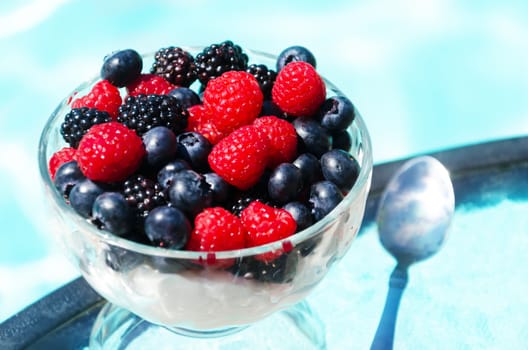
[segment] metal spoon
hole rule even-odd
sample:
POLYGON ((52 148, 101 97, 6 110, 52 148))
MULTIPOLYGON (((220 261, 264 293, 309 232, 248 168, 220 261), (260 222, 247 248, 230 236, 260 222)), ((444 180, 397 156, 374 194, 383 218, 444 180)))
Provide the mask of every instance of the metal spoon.
POLYGON ((453 186, 447 169, 435 158, 428 156, 422 156, 407 161, 393 176, 387 185, 380 199, 377 215, 377 222, 380 241, 386 250, 395 257, 397 264, 391 275, 389 283, 389 289, 382 316, 370 350, 392 349, 397 315, 401 297, 408 281, 408 269, 411 264, 428 258, 436 253, 440 248, 445 240, 447 231, 454 213, 454 195, 453 186))

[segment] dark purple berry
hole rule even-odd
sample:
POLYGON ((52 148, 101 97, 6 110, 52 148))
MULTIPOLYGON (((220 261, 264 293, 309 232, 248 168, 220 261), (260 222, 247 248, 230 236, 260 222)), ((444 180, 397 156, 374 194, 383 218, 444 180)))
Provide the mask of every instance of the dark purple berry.
POLYGON ((355 110, 351 101, 347 98, 343 96, 334 96, 325 100, 314 118, 321 123, 321 125, 332 132, 346 130, 351 124, 355 118, 355 110))
POLYGON ((123 236, 127 234, 131 231, 134 222, 131 210, 124 196, 118 192, 104 192, 95 199, 92 209, 93 222, 99 228, 107 231, 119 236, 123 236))
POLYGON ((85 179, 84 175, 81 171, 76 161, 72 160, 63 164, 57 169, 54 180, 54 184, 63 197, 68 198, 71 191, 75 185, 85 179))
POLYGON ((177 157, 183 159, 189 163, 194 170, 202 171, 208 168, 208 156, 211 151, 212 147, 211 143, 201 134, 196 132, 185 132, 177 136, 177 157))
POLYGON ((114 52, 105 58, 101 71, 101 77, 103 80, 107 80, 112 84, 118 87, 123 87, 131 83, 139 77, 142 70, 143 64, 142 58, 136 50, 129 49, 114 52))
POLYGON ((297 232, 301 231, 312 225, 314 221, 310 208, 301 202, 296 201, 294 202, 290 202, 283 206, 282 208, 290 213, 295 220, 297 224, 297 232))
POLYGON ((312 213, 314 217, 315 221, 319 221, 334 209, 343 199, 343 195, 339 189, 334 183, 325 180, 316 183, 311 186, 310 192, 310 196, 309 201, 312 207, 312 213))
POLYGON ((158 168, 165 164, 175 156, 177 147, 176 137, 173 131, 163 126, 158 126, 151 129, 144 134, 143 133, 142 139, 147 153, 145 158, 148 166, 155 168, 158 168))
POLYGON ((185 246, 192 229, 190 223, 184 214, 177 208, 165 206, 154 208, 145 219, 144 229, 147 236, 153 245, 170 249, 179 249, 185 246))
POLYGON ((199 95, 193 90, 189 88, 185 87, 179 87, 169 91, 168 95, 172 96, 179 102, 182 107, 186 109, 190 107, 201 103, 199 95))
POLYGON ((170 202, 174 207, 178 208, 192 217, 193 217, 205 208, 211 206, 213 195, 210 185, 206 181, 204 176, 192 170, 182 170, 174 174, 170 185, 168 191, 170 202))
POLYGON ((93 204, 96 198, 105 191, 103 187, 96 183, 88 179, 84 179, 76 184, 72 189, 69 196, 70 204, 74 209, 78 213, 82 216, 86 218, 90 217, 92 214, 92 210, 93 204))
POLYGON ((268 181, 268 192, 271 199, 279 203, 285 203, 296 199, 302 189, 303 184, 302 179, 302 174, 299 168, 290 163, 282 163, 275 168, 271 174, 268 181))
POLYGON ((311 118, 304 118, 297 118, 293 121, 293 125, 300 139, 299 146, 299 151, 312 153, 314 155, 319 158, 323 154, 331 149, 331 137, 327 129, 321 126, 318 122, 311 118))
POLYGON ((290 62, 301 61, 311 64, 315 69, 316 65, 316 60, 314 56, 307 48, 300 46, 292 46, 283 50, 279 55, 277 59, 276 68, 278 73, 285 66, 290 62))
POLYGON ((340 149, 334 149, 322 155, 320 160, 322 172, 325 179, 332 182, 337 185, 340 190, 344 193, 348 192, 354 184, 359 174, 359 164, 349 153, 340 149))
POLYGON ((332 148, 335 149, 341 149, 348 152, 351 149, 352 145, 352 139, 350 134, 347 130, 343 130, 341 131, 337 131, 332 133, 332 148))
POLYGON ((293 164, 300 169, 302 175, 303 181, 303 185, 306 187, 310 186, 313 183, 322 179, 322 175, 320 163, 318 159, 314 155, 310 153, 301 153, 293 162, 293 164))
POLYGON ((177 159, 167 164, 159 171, 157 175, 157 179, 160 184, 164 189, 168 189, 172 182, 173 178, 175 174, 182 170, 190 170, 191 166, 185 160, 181 159, 177 159))
POLYGON ((206 181, 210 186, 213 193, 213 205, 219 205, 224 203, 228 200, 231 193, 232 189, 231 185, 224 180, 224 179, 214 172, 206 173, 204 175, 206 181))

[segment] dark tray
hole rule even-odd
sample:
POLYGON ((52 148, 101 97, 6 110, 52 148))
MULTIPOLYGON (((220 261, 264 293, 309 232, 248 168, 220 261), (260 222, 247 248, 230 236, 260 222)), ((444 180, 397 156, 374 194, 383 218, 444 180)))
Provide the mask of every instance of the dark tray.
MULTIPOLYGON (((15 349, 81 349, 87 346, 91 328, 99 311, 106 302, 82 278, 78 278, 21 311, 0 325, 0 349, 6 350, 15 349)), ((454 187, 457 206, 469 203, 480 205, 488 205, 503 198, 528 198, 528 136, 503 140, 493 141, 436 152, 429 154, 443 163, 450 172, 454 187)), ((363 227, 372 222, 375 217, 379 196, 390 177, 408 158, 374 166, 372 185, 367 204, 363 227)))

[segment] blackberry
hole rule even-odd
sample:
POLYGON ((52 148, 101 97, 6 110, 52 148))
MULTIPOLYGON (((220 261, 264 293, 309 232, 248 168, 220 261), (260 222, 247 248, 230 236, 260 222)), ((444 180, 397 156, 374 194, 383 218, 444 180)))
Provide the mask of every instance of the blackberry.
POLYGON ((141 223, 150 211, 157 207, 162 206, 167 204, 161 185, 157 182, 147 178, 140 174, 133 176, 124 182, 124 186, 123 193, 128 204, 132 208, 136 211, 136 215, 141 223))
POLYGON ((126 97, 124 104, 120 106, 117 121, 122 123, 131 129, 135 130, 138 135, 141 136, 154 127, 159 126, 164 126, 170 129, 177 135, 187 127, 188 114, 187 110, 182 107, 175 98, 169 95, 162 95, 148 94, 150 95, 139 94, 139 95, 126 97))
POLYGON ((153 64, 150 72, 160 76, 175 85, 187 87, 191 85, 196 79, 195 63, 194 58, 190 53, 178 47, 171 47, 159 49, 155 54, 153 64))
POLYGON ((77 148, 80 141, 84 134, 94 125, 112 121, 110 116, 107 112, 98 110, 93 108, 83 107, 79 108, 74 108, 65 115, 65 119, 61 125, 60 132, 66 142, 73 148, 77 148))
POLYGON ((251 193, 243 193, 234 200, 230 205, 229 209, 234 215, 239 216, 243 210, 249 206, 252 202, 256 200, 267 205, 274 206, 274 204, 265 196, 255 194, 252 190, 251 193))
POLYGON ((256 78, 258 82, 265 99, 270 99, 272 87, 277 75, 277 73, 266 66, 262 64, 250 64, 246 70, 246 72, 250 73, 256 78))
POLYGON ((204 87, 210 79, 220 76, 222 73, 233 70, 239 71, 243 71, 247 69, 248 57, 242 50, 240 46, 236 45, 231 41, 228 40, 218 44, 213 44, 203 49, 201 53, 197 54, 195 60, 197 77, 204 87))

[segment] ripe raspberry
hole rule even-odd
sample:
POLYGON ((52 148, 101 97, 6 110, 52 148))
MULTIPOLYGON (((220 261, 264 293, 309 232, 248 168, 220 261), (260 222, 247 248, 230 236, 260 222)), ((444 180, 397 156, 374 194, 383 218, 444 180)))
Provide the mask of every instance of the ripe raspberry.
MULTIPOLYGON (((186 250, 194 251, 213 252, 241 249, 245 247, 245 231, 239 218, 222 207, 212 207, 205 209, 196 216, 194 222, 194 228, 185 247, 186 250)), ((228 259, 217 262, 215 266, 228 267, 234 263, 234 259, 228 259)))
POLYGON ((263 95, 256 78, 249 73, 241 71, 229 71, 210 81, 205 89, 203 97, 203 105, 208 111, 210 115, 214 116, 215 124, 221 133, 228 133, 236 129, 241 126, 250 124, 259 114, 262 107, 263 99, 263 95))
POLYGON ((69 147, 63 147, 63 148, 55 152, 49 160, 48 167, 51 179, 54 180, 55 178, 55 174, 58 168, 63 164, 70 161, 75 159, 76 149, 69 147))
POLYGON ((151 94, 164 95, 171 91, 173 89, 177 87, 166 80, 162 77, 154 74, 141 74, 140 77, 126 87, 129 96, 136 96, 142 94, 147 95, 151 94))
POLYGON ((125 179, 137 170, 146 152, 142 140, 135 132, 119 122, 109 122, 93 126, 84 136, 79 144, 77 155, 77 160, 81 170, 86 177, 94 181, 109 182, 123 181, 125 179))
POLYGON ((189 114, 188 121, 187 131, 197 132, 203 135, 213 145, 218 143, 221 139, 225 137, 229 133, 220 132, 216 126, 215 121, 205 108, 203 105, 195 105, 187 109, 189 114))
POLYGON ((212 170, 222 177, 225 181, 242 190, 248 189, 258 182, 266 167, 269 151, 269 146, 267 137, 263 134, 254 126, 249 125, 239 128, 230 134, 214 146, 208 157, 209 164, 212 170))
MULTIPOLYGON (((296 222, 289 212, 283 209, 275 208, 262 203, 258 201, 253 201, 247 208, 242 211, 241 216, 242 224, 246 231, 246 247, 252 247, 259 246, 286 238, 292 235, 296 232, 296 222)), ((258 255, 255 258, 262 261, 271 261, 282 254, 283 250, 279 250, 258 255)))
POLYGON ((272 89, 272 100, 285 112, 293 116, 304 116, 309 117, 313 115, 324 101, 326 97, 326 90, 324 81, 318 74, 313 66, 306 62, 298 61, 287 64, 278 74, 272 89))
POLYGON ((122 102, 122 99, 118 88, 106 80, 101 80, 94 85, 88 94, 82 97, 78 98, 72 102, 72 108, 78 108, 83 107, 94 108, 101 111, 106 111, 111 116, 112 120, 116 120, 118 112, 118 109, 122 102))
POLYGON ((291 162, 297 154, 297 134, 295 129, 292 124, 285 120, 274 116, 263 116, 255 120, 253 124, 268 137, 270 148, 268 163, 268 167, 273 169, 278 165, 285 162, 291 162))

